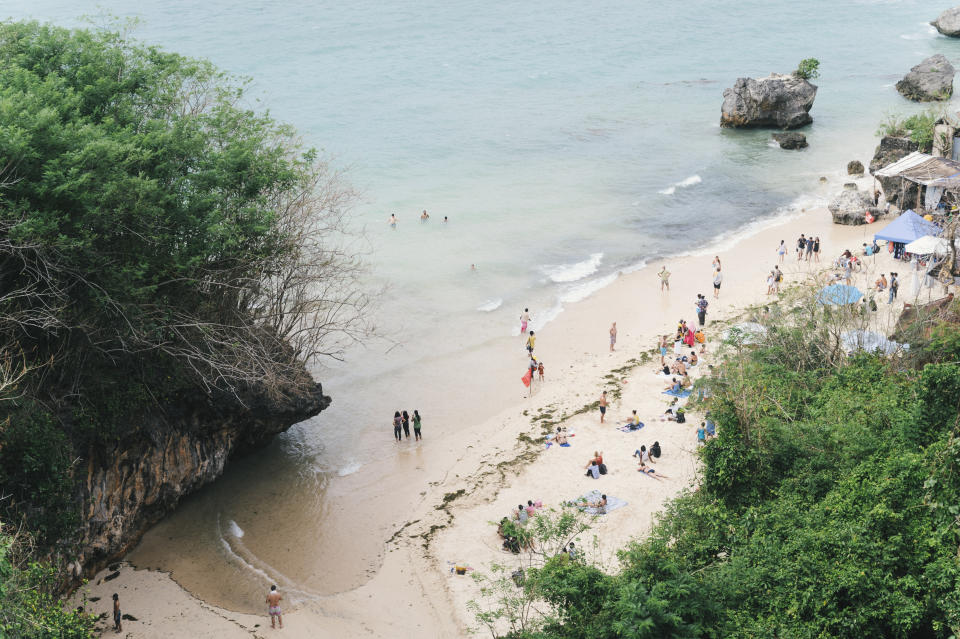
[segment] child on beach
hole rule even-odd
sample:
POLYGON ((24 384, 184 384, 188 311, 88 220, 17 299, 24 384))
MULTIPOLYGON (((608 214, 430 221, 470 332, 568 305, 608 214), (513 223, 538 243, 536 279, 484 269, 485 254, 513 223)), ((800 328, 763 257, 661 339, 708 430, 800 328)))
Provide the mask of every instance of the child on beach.
POLYGON ((542 361, 541 360, 538 364, 537 370, 539 375, 540 382, 544 381, 544 365, 542 361))
POLYGON ((528 338, 526 342, 526 348, 531 355, 532 355, 534 348, 536 339, 535 337, 535 333, 532 329, 529 333, 528 338))

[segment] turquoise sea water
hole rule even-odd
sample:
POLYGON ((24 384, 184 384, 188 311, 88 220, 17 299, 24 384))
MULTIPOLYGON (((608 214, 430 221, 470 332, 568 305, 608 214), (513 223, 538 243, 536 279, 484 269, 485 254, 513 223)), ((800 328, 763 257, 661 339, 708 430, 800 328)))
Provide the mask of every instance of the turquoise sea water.
MULTIPOLYGON (((936 52, 960 62, 960 41, 939 37, 927 23, 948 5, 927 1, 688 2, 535 0, 528 2, 254 1, 4 0, 0 15, 78 26, 82 15, 101 11, 144 20, 134 35, 180 53, 208 58, 227 71, 253 78, 251 100, 301 130, 306 143, 325 150, 363 193, 352 218, 369 240, 372 284, 388 286, 376 316, 391 340, 352 352, 349 364, 322 375, 336 401, 329 411, 285 435, 258 461, 247 461, 184 508, 196 522, 176 540, 215 553, 229 521, 245 530, 245 562, 257 565, 256 523, 249 521, 251 504, 262 498, 242 477, 268 470, 275 482, 312 497, 299 500, 299 522, 311 535, 333 509, 324 489, 376 460, 391 464, 384 417, 399 402, 381 382, 388 375, 409 389, 416 367, 426 367, 437 355, 471 351, 512 332, 522 306, 532 307, 536 327, 609 281, 616 271, 699 247, 787 209, 820 200, 819 176, 839 177, 849 159, 870 160, 876 126, 885 113, 916 111, 892 86, 913 65, 936 52), (822 73, 805 151, 789 153, 769 145, 769 132, 731 131, 718 128, 722 91, 739 77, 791 71, 805 57, 818 57, 822 73), (386 226, 391 212, 401 218, 397 231, 386 226), (417 222, 422 208, 433 215, 428 225, 417 222)), ((376 490, 377 471, 365 470, 369 490, 376 490)))

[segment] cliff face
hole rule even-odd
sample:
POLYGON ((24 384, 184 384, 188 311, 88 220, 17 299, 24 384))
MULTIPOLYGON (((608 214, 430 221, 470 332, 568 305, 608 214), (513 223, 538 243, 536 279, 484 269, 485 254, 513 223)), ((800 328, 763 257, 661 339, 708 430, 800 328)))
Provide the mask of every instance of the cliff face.
POLYGON ((294 424, 317 414, 330 404, 330 398, 323 395, 321 385, 316 383, 311 392, 301 393, 293 400, 276 401, 261 397, 244 398, 245 408, 233 402, 219 402, 203 396, 185 400, 143 417, 141 424, 131 425, 130 434, 111 450, 89 452, 82 489, 84 529, 82 539, 83 556, 76 558, 87 574, 97 571, 135 545, 146 530, 175 508, 181 498, 218 477, 231 457, 264 445, 294 424))

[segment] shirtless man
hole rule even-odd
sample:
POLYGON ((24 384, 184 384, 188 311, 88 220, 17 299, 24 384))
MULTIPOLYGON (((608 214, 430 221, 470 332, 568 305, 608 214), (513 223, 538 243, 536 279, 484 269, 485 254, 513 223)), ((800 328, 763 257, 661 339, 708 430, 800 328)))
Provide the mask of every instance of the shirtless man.
POLYGON ((282 616, 280 605, 282 597, 278 591, 276 585, 272 585, 270 591, 266 597, 266 601, 271 622, 271 628, 275 628, 275 622, 279 620, 279 627, 283 629, 282 616))
POLYGON ((520 317, 521 325, 521 330, 520 328, 521 335, 525 335, 527 332, 527 327, 530 320, 529 309, 526 307, 520 317))
POLYGON ((660 279, 661 285, 661 291, 665 290, 669 291, 669 281, 670 273, 665 265, 664 265, 658 275, 660 279))
POLYGON ((423 210, 423 211, 420 217, 421 222, 424 222, 428 220, 430 216, 429 215, 426 210, 423 210))
POLYGON ((607 392, 603 390, 601 397, 599 401, 599 407, 601 418, 600 420, 601 424, 604 423, 604 419, 607 406, 607 392))
POLYGON ((390 219, 389 217, 388 222, 392 229, 396 229, 397 225, 397 218, 395 214, 391 214, 390 219))
POLYGON ((615 345, 617 337, 617 333, 616 322, 613 322, 609 332, 610 338, 610 347, 609 349, 612 353, 615 349, 615 345))

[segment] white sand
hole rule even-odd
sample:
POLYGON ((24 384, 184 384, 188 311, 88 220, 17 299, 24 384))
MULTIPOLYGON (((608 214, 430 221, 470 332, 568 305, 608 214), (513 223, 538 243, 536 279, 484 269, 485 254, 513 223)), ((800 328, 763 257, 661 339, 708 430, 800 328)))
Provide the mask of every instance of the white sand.
MULTIPOLYGON (((446 468, 443 480, 430 484, 422 501, 388 545, 384 565, 369 582, 351 591, 317 599, 286 616, 284 634, 293 637, 461 637, 474 624, 464 605, 477 594, 473 580, 449 573, 449 561, 484 569, 492 562, 515 563, 514 556, 502 551, 493 523, 528 499, 540 499, 550 506, 597 488, 630 504, 599 519, 587 536, 597 535, 601 562, 612 569, 615 551, 632 538, 645 534, 666 501, 696 481, 696 414, 689 414, 686 425, 656 421, 671 399, 661 393, 665 380, 653 375, 653 361, 626 374, 621 401, 612 403, 602 427, 597 411, 572 417, 565 425, 577 433, 570 448, 531 446, 516 439, 521 432, 540 437, 541 426, 532 424, 531 417, 547 409, 555 416, 572 412, 597 399, 610 380, 604 376, 655 346, 658 334, 672 334, 679 318, 695 323, 694 301, 698 292, 709 296, 707 338, 718 337, 710 326, 766 299, 766 274, 777 261, 776 248, 782 238, 788 245, 784 286, 803 281, 847 248, 854 252, 892 217, 867 227, 833 226, 828 212, 820 208, 786 220, 719 250, 669 260, 671 292, 660 293, 657 276, 661 263, 622 277, 586 300, 573 305, 538 334, 537 354, 547 362, 546 379, 528 400, 519 378, 526 361, 518 342, 516 391, 503 399, 503 411, 475 427, 463 429, 447 443, 448 456, 430 461, 446 468), (661 481, 641 476, 631 452, 658 439, 665 453, 654 467, 670 479, 661 481), (793 248, 800 233, 821 237, 821 264, 797 262, 793 248), (611 473, 595 481, 584 476, 583 467, 594 450, 601 450, 611 473), (715 254, 722 259, 724 278, 720 299, 713 299, 711 262, 715 254), (616 431, 635 407, 646 427, 635 434, 616 431), (608 328, 616 320, 619 331, 616 353, 608 352, 608 328), (496 466, 525 453, 528 461, 502 472, 496 466), (465 493, 446 504, 443 497, 461 490, 465 493)), ((97 584, 103 573, 80 593, 102 597, 90 609, 110 611, 109 594, 119 591, 124 610, 139 620, 124 623, 125 637, 272 636, 268 618, 228 612, 205 604, 181 590, 166 574, 124 567, 116 580, 97 584)), ((888 273, 894 261, 885 253, 867 266, 854 283, 864 291, 880 271, 888 273)), ((912 290, 907 264, 892 266, 901 273, 901 302, 912 290)), ((880 323, 890 327, 895 316, 882 297, 880 323)), ((697 375, 712 361, 709 352, 697 375)), ((470 406, 461 411, 469 421, 470 406)))

